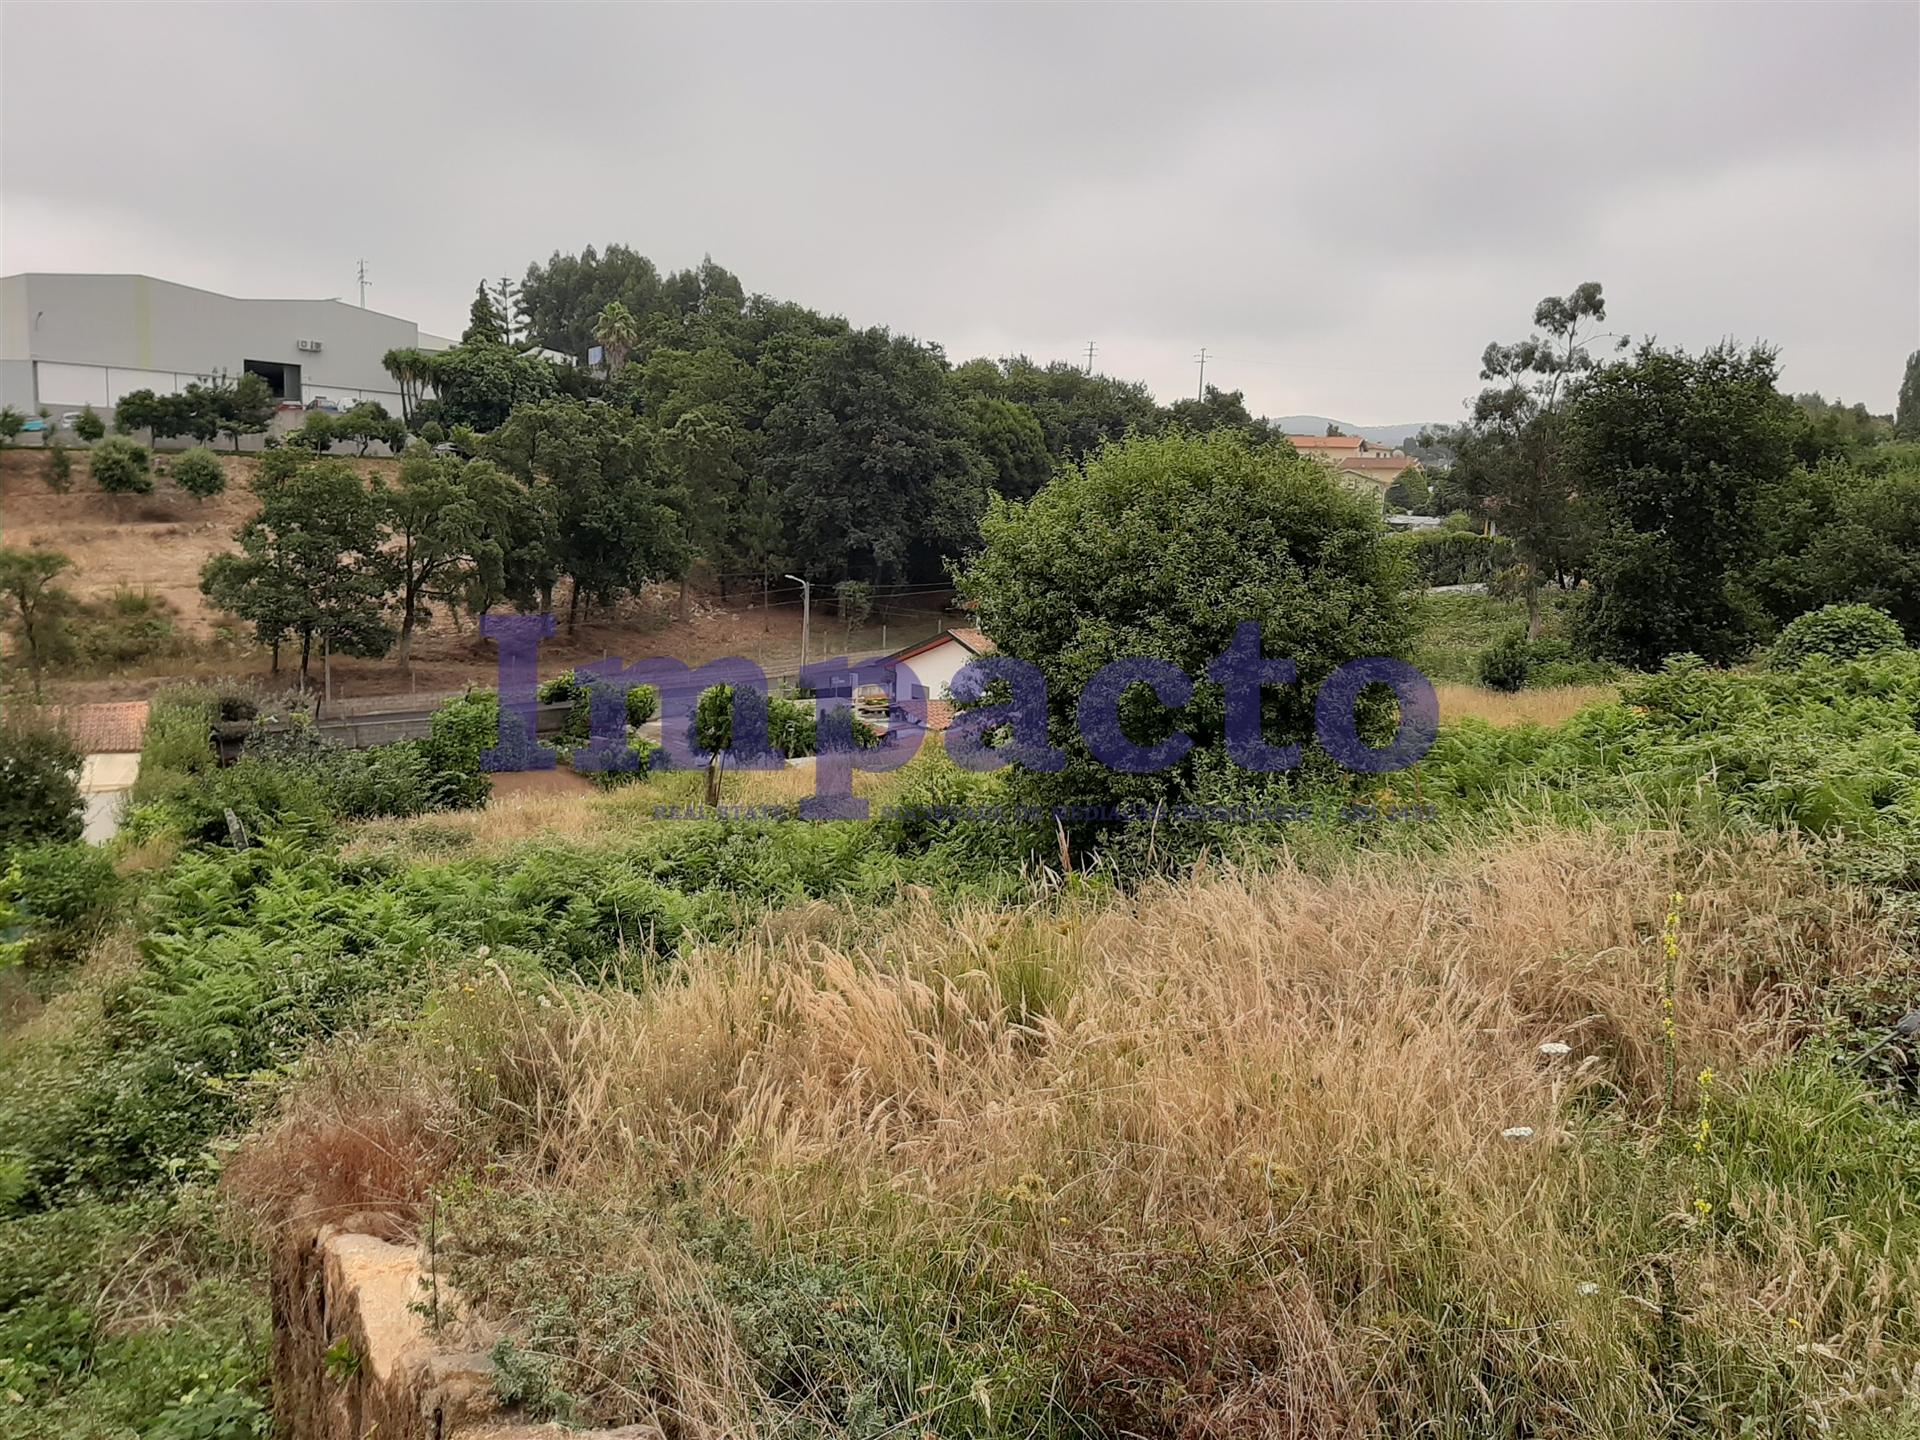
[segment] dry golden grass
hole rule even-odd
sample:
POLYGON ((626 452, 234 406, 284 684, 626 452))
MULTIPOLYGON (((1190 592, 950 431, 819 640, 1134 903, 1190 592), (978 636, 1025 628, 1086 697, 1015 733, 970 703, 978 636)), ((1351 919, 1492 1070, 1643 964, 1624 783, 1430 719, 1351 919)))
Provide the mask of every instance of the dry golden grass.
MULTIPOLYGON (((443 857, 450 852, 503 854, 536 839, 587 845, 610 845, 630 841, 638 830, 656 823, 657 806, 700 806, 705 776, 693 773, 671 773, 607 792, 497 793, 483 809, 363 823, 343 852, 351 855, 380 850, 404 856, 443 857)), ((795 805, 815 792, 815 776, 811 762, 769 771, 726 771, 722 778, 721 806, 795 805)), ((856 795, 878 799, 899 783, 897 771, 881 773, 855 771, 851 785, 856 795)))
MULTIPOLYGON (((646 992, 527 991, 500 972, 461 991, 411 1040, 321 1080, 300 1107, 350 1120, 380 1095, 426 1096, 439 1138, 578 1235, 576 1284, 612 1263, 682 1297, 704 1284, 636 1197, 672 1192, 747 1218, 772 1252, 824 1250, 1042 1288, 1060 1305, 1053 1333, 1081 1335, 1068 1364, 1083 1379, 1151 1362, 1113 1347, 1127 1327, 1184 1324, 1158 1271, 1176 1256, 1216 1255, 1267 1361, 1292 1378, 1277 1391, 1222 1391, 1184 1434, 1376 1435, 1499 1370, 1577 1434, 1662 1434, 1642 1392, 1644 1312, 1661 1301, 1632 1258, 1594 1137, 1634 1152, 1659 1128, 1668 1072, 1660 927, 1673 890, 1683 890, 1674 1065, 1685 1082, 1706 1067, 1735 1078, 1785 1054, 1810 996, 1889 965, 1889 942, 1856 901, 1821 888, 1786 841, 1702 854, 1669 835, 1544 834, 1418 873, 1402 860, 1359 858, 1332 874, 1220 872, 1106 901, 1065 894, 1020 913, 906 902, 880 915, 815 905, 769 917, 743 944, 695 951, 646 992), (1582 1428, 1570 1418, 1638 1414, 1647 1426, 1582 1428), (1437 1309, 1451 1316, 1439 1332, 1413 1320, 1437 1309)), ((1785 1316, 1834 1316, 1824 1343, 1846 1363, 1801 1365, 1800 1384, 1887 1383, 1920 1357, 1886 1338, 1904 1294, 1920 1283, 1920 1255, 1871 1254, 1842 1305, 1827 1236, 1784 1195, 1757 1197, 1778 1209, 1764 1254, 1731 1245, 1678 1258, 1696 1323, 1733 1348, 1780 1349, 1785 1316)), ((608 1412, 702 1436, 757 1434, 749 1365, 720 1308, 686 1303, 602 1366, 655 1377, 645 1398, 614 1385, 599 1395, 608 1412)), ((267 1140, 268 1171, 292 1189, 314 1167, 295 1126, 267 1140)), ((1690 1192, 1653 1169, 1648 1226, 1680 1235, 1690 1192)), ((513 1292, 481 1286, 483 1300, 512 1308, 513 1292)))
POLYGON ((1582 709, 1616 699, 1619 690, 1613 685, 1579 685, 1529 689, 1509 694, 1465 683, 1440 683, 1435 685, 1443 723, 1472 717, 1496 726, 1530 723, 1546 726, 1559 725, 1582 709))

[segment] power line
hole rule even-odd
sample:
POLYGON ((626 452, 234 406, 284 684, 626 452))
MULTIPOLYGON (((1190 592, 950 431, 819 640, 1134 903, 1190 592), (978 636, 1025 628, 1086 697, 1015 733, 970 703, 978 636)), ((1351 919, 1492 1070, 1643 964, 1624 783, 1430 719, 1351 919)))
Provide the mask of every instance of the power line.
POLYGON ((1196 395, 1197 400, 1204 401, 1205 384, 1204 379, 1205 366, 1208 355, 1207 349, 1203 346, 1195 357, 1199 368, 1199 383, 1196 395))
POLYGON ((367 278, 367 261, 363 257, 357 261, 357 277, 359 289, 359 302, 360 308, 366 308, 366 291, 371 282, 367 278))
POLYGON ((1093 371, 1093 366, 1096 349, 1096 343, 1090 339, 1086 348, 1087 361, 1085 373, 1090 376, 1093 371))

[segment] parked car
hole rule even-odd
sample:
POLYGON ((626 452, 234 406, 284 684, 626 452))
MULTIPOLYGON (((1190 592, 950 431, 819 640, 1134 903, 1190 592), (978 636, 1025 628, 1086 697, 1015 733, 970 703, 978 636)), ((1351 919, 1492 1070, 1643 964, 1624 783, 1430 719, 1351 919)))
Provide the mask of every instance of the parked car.
POLYGON ((36 416, 25 420, 21 427, 21 433, 38 433, 47 431, 50 427, 45 419, 36 416))
POLYGON ((327 396, 316 396, 304 407, 309 411, 317 411, 331 415, 339 414, 339 407, 327 396))
POLYGON ((306 407, 301 401, 294 399, 283 399, 277 404, 276 409, 282 412, 303 412, 306 407))
POLYGON ((70 431, 76 429, 81 412, 75 411, 67 411, 60 416, 59 428, 70 431))
POLYGON ((440 442, 432 447, 432 454, 446 456, 455 455, 459 453, 454 445, 449 442, 440 442))

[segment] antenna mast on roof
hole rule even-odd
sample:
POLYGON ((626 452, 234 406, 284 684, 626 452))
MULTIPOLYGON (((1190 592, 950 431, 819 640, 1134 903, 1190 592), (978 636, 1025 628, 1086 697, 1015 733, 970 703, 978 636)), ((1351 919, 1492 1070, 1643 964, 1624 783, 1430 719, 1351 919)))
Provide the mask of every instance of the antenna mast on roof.
POLYGON ((357 275, 359 290, 359 302, 360 308, 366 308, 366 290, 371 282, 367 278, 366 268, 368 262, 364 258, 357 260, 357 275))

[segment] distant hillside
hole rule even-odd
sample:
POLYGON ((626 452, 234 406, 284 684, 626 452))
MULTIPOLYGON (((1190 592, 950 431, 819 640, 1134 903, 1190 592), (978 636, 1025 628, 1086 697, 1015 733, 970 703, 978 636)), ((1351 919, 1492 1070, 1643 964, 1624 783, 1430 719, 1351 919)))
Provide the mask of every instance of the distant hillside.
POLYGON ((1285 433, 1324 435, 1329 424, 1337 425, 1343 433, 1362 437, 1371 442, 1389 445, 1401 445, 1424 429, 1436 428, 1446 422, 1422 422, 1369 426, 1360 426, 1318 415, 1291 415, 1273 419, 1270 423, 1285 433))

